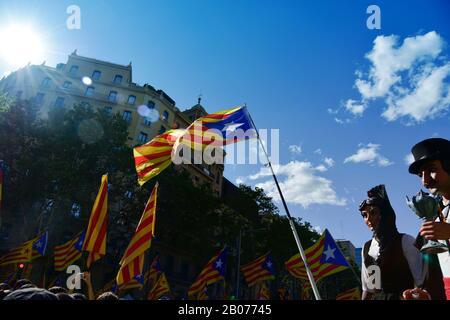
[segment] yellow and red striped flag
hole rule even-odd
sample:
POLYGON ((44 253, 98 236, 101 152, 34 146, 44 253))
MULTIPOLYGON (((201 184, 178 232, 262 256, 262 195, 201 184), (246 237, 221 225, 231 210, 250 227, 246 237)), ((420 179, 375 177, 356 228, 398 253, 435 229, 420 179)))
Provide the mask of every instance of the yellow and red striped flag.
POLYGON ((174 129, 157 136, 149 142, 141 146, 134 148, 134 154, 136 170, 138 175, 138 182, 141 186, 147 181, 158 174, 170 165, 172 161, 171 157, 173 152, 177 153, 179 144, 187 145, 191 149, 203 149, 211 145, 215 148, 247 139, 256 137, 256 131, 253 126, 246 107, 238 107, 207 115, 196 120, 186 129, 174 129))
POLYGON ((311 297, 310 290, 311 292, 312 287, 310 283, 311 282, 305 281, 307 282, 304 282, 300 289, 301 291, 300 300, 309 300, 311 297))
POLYGON ((155 222, 156 218, 156 205, 157 199, 158 183, 156 183, 153 189, 137 227, 135 232, 120 262, 120 268, 116 278, 116 281, 119 286, 132 280, 136 275, 141 275, 143 271, 144 253, 151 245, 151 241, 154 235, 155 222))
POLYGON ((82 249, 85 236, 85 232, 84 231, 77 234, 74 238, 63 244, 59 246, 55 246, 54 249, 55 271, 65 271, 69 265, 73 264, 77 260, 81 258, 82 254, 82 249))
POLYGON ((269 280, 274 279, 274 274, 275 274, 274 270, 273 261, 269 252, 253 261, 241 267, 241 270, 243 273, 248 286, 253 286, 256 282, 264 280, 269 280))
POLYGON ((227 253, 227 249, 225 247, 217 254, 210 259, 204 268, 191 286, 188 291, 188 297, 193 297, 206 287, 204 286, 210 285, 224 279, 226 268, 227 253))
POLYGON ((138 182, 140 186, 152 178, 157 175, 171 164, 171 158, 173 147, 179 137, 183 135, 185 131, 184 129, 173 129, 157 136, 153 139, 145 144, 134 148, 133 151, 138 179, 138 182))
POLYGON ((209 297, 207 288, 206 283, 204 287, 202 290, 201 289, 197 296, 197 300, 209 300, 209 297))
POLYGON ((33 244, 37 239, 38 241, 39 237, 37 237, 28 241, 27 241, 18 247, 15 248, 11 250, 4 255, 0 257, 0 266, 15 263, 25 263, 30 261, 32 257, 33 244))
POLYGON ((87 261, 87 268, 90 268, 93 262, 99 259, 106 254, 106 236, 108 220, 107 210, 108 196, 108 183, 107 174, 102 176, 100 189, 99 190, 92 209, 83 247, 83 251, 88 251, 89 253, 87 261))
POLYGON ((151 290, 148 295, 148 300, 156 300, 158 299, 165 294, 171 293, 170 292, 170 288, 166 277, 164 273, 162 272, 153 288, 151 290))
MULTIPOLYGON (((347 269, 349 265, 347 261, 338 248, 334 240, 327 229, 314 245, 305 250, 306 258, 311 271, 316 282, 327 276, 347 269)), ((286 268, 294 277, 309 281, 304 263, 303 262, 299 253, 290 258, 285 264, 286 268)))
POLYGON ((361 300, 361 296, 360 291, 358 287, 356 287, 345 291, 341 293, 336 296, 336 300, 361 300))
POLYGON ((268 287, 265 282, 262 282, 261 286, 259 291, 258 300, 270 300, 270 292, 268 287))

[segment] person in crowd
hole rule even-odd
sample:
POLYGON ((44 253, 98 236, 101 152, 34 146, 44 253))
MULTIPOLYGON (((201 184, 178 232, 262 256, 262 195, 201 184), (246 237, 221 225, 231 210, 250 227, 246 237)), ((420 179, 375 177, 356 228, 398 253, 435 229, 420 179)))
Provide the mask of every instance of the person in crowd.
MULTIPOLYGON (((419 176, 422 184, 430 193, 436 196, 439 202, 439 208, 440 212, 439 216, 436 220, 423 223, 420 229, 420 236, 418 239, 418 245, 421 245, 421 237, 430 240, 438 240, 448 246, 450 237, 450 141, 442 138, 430 138, 419 142, 412 147, 411 152, 414 158, 414 162, 409 167, 409 173, 419 176)), ((450 299, 450 256, 449 252, 444 252, 437 255, 427 254, 425 259, 428 269, 425 279, 424 286, 430 294, 433 299, 450 299)))
POLYGON ((362 267, 361 274, 363 291, 362 296, 362 300, 400 300, 404 291, 408 289, 421 286, 423 281, 423 269, 422 258, 419 251, 414 245, 415 240, 411 235, 399 233, 396 226, 396 215, 391 205, 384 185, 380 185, 370 189, 367 193, 369 197, 360 204, 359 210, 367 226, 373 233, 372 238, 364 246, 362 253, 362 267))

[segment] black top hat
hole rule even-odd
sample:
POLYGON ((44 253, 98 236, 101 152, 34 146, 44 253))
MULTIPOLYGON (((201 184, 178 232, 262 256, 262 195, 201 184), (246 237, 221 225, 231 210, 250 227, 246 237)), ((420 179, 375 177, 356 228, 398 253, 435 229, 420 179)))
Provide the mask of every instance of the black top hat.
POLYGON ((422 141, 413 146, 411 150, 415 160, 409 167, 409 172, 412 174, 416 174, 419 172, 419 168, 428 160, 434 160, 441 159, 445 157, 450 157, 450 141, 442 138, 431 138, 422 141))

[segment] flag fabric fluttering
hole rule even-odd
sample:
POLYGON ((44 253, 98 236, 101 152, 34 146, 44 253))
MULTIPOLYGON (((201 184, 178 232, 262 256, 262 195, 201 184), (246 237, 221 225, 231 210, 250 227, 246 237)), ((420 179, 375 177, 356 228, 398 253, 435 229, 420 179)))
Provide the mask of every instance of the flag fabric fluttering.
POLYGON ((300 292, 301 292, 300 296, 300 300, 310 300, 311 298, 311 293, 310 293, 312 288, 310 282, 306 281, 301 285, 300 292))
POLYGON ((256 131, 253 126, 246 107, 238 107, 231 109, 221 111, 201 117, 196 120, 185 129, 173 129, 157 136, 149 142, 133 149, 136 169, 138 177, 138 182, 141 186, 146 182, 161 172, 172 163, 172 154, 178 152, 178 147, 182 144, 196 150, 205 148, 211 145, 215 148, 240 141, 256 137, 256 131))
POLYGON ((197 296, 197 300, 209 300, 208 290, 206 284, 205 284, 204 288, 201 290, 199 292, 197 296))
POLYGON ((36 242, 40 239, 41 235, 34 238, 11 250, 4 255, 0 257, 0 266, 15 263, 25 263, 30 261, 32 257, 33 245, 36 242))
POLYGON ((179 137, 183 135, 185 131, 184 129, 173 129, 157 136, 145 144, 134 148, 133 151, 136 170, 138 178, 138 182, 140 186, 167 168, 172 162, 171 158, 173 147, 179 137))
POLYGON ((268 287, 266 283, 264 282, 262 282, 260 288, 258 296, 258 300, 270 300, 270 292, 268 287))
POLYGON ((54 247, 54 253, 55 271, 63 271, 67 269, 67 267, 71 265, 76 261, 81 258, 82 254, 82 250, 85 237, 85 231, 81 231, 83 232, 78 233, 74 238, 61 245, 54 247))
POLYGON ((106 236, 108 220, 107 208, 108 198, 108 181, 107 174, 102 176, 100 189, 99 190, 92 209, 83 247, 83 251, 88 251, 89 253, 87 261, 87 269, 97 260, 106 254, 106 236))
POLYGON ((140 274, 136 276, 131 280, 129 282, 125 283, 120 286, 120 290, 123 291, 135 288, 142 288, 145 283, 148 283, 148 285, 151 289, 153 287, 162 271, 159 262, 159 257, 155 256, 150 266, 149 270, 146 271, 144 275, 140 274))
POLYGON ((158 299, 164 295, 170 293, 170 288, 166 277, 164 273, 165 272, 162 272, 157 281, 153 287, 150 291, 148 295, 148 300, 156 300, 158 299))
POLYGON ((238 107, 227 110, 224 110, 201 117, 197 119, 190 125, 188 127, 182 137, 176 143, 182 143, 196 150, 200 150, 210 146, 218 147, 256 137, 256 131, 252 124, 246 107, 238 107))
POLYGON ((188 297, 195 297, 205 286, 210 285, 224 279, 225 274, 226 270, 227 252, 226 247, 210 259, 204 268, 191 286, 188 291, 188 297))
POLYGON ((336 296, 336 300, 361 300, 361 296, 360 291, 358 287, 356 287, 345 291, 341 293, 336 296))
POLYGON ((270 280, 274 279, 275 272, 274 270, 273 261, 269 252, 253 261, 241 267, 241 270, 243 273, 248 286, 252 286, 259 281, 266 280, 270 280))
MULTIPOLYGON (((308 264, 314 277, 315 281, 319 281, 325 277, 347 269, 349 267, 349 263, 342 254, 328 230, 325 230, 321 237, 312 246, 305 250, 305 254, 307 259, 308 264)), ((289 259, 285 264, 286 268, 292 276, 308 281, 309 281, 304 263, 303 262, 299 253, 289 259)))
POLYGON ((33 242, 32 249, 32 255, 31 260, 44 256, 46 251, 48 240, 48 231, 43 232, 37 239, 37 240, 33 242))
POLYGON ((120 262, 120 268, 116 278, 116 282, 119 286, 130 281, 135 277, 143 274, 144 255, 145 251, 149 249, 151 245, 151 241, 154 235, 155 224, 158 183, 156 183, 153 189, 137 227, 135 232, 120 262))

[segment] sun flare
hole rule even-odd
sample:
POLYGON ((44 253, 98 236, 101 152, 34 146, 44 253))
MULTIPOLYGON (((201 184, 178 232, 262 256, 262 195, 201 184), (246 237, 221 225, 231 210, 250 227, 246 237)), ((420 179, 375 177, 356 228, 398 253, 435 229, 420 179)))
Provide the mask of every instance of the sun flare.
POLYGON ((40 63, 43 59, 43 43, 38 32, 31 26, 19 25, 10 25, 0 30, 0 57, 10 64, 15 67, 21 67, 30 62, 35 63, 40 63))

